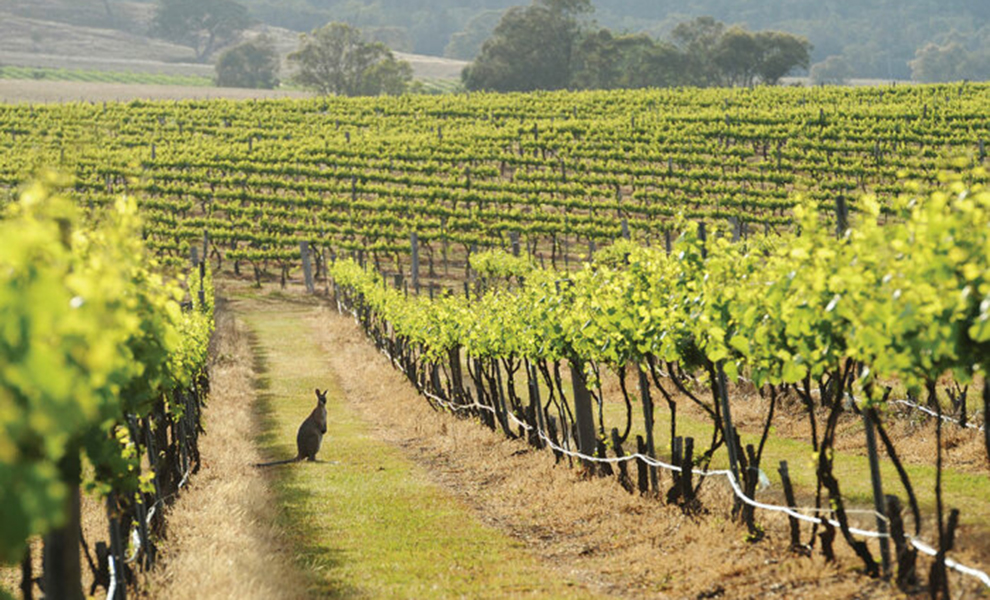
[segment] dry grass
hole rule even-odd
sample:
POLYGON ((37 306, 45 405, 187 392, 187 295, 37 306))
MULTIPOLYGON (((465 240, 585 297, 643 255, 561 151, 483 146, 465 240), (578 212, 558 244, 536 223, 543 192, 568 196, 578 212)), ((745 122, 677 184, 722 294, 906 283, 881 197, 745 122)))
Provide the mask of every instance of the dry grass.
POLYGON ((161 100, 203 99, 225 98, 238 100, 251 99, 284 98, 300 98, 311 97, 309 93, 298 91, 280 91, 231 88, 197 87, 132 84, 88 83, 61 81, 0 80, 0 102, 13 103, 54 103, 80 101, 96 102, 105 101, 128 101, 136 99, 161 100))
POLYGON ((770 524, 769 540, 753 546, 745 541, 746 531, 727 518, 728 492, 713 485, 704 500, 712 512, 702 519, 685 516, 678 510, 622 491, 611 479, 584 479, 577 470, 555 465, 551 454, 530 452, 522 443, 507 440, 470 421, 434 413, 402 376, 365 340, 353 321, 328 310, 313 324, 347 398, 360 399, 355 405, 369 420, 378 423, 377 435, 401 447, 430 470, 438 482, 464 498, 484 520, 514 535, 563 573, 617 595, 637 597, 790 597, 823 598, 848 597, 897 597, 896 591, 854 572, 855 560, 845 555, 837 566, 825 564, 820 558, 797 558, 784 549, 785 535, 782 524, 770 524))
POLYGON ((152 574, 146 586, 146 597, 158 598, 305 598, 304 578, 293 567, 284 536, 275 524, 277 506, 262 473, 249 465, 261 459, 254 442, 259 430, 253 407, 255 397, 250 342, 245 331, 222 304, 218 303, 218 320, 211 367, 212 391, 208 408, 204 413, 206 435, 201 438, 202 468, 169 515, 169 537, 163 548, 164 565, 152 574))
POLYGON ((311 321, 321 313, 318 299, 275 292, 266 295, 245 291, 238 307, 257 338, 255 353, 264 392, 259 395, 264 435, 258 440, 264 455, 272 459, 293 456, 295 429, 312 408, 314 387, 328 388, 328 432, 319 456, 321 463, 304 463, 266 469, 266 475, 282 508, 279 521, 291 540, 293 557, 307 575, 313 596, 340 598, 360 597, 381 598, 598 598, 595 589, 572 577, 552 571, 514 538, 483 523, 461 499, 435 483, 426 465, 413 462, 400 447, 384 442, 355 408, 362 396, 347 399, 338 384, 341 374, 328 366, 328 357, 314 339, 311 321))

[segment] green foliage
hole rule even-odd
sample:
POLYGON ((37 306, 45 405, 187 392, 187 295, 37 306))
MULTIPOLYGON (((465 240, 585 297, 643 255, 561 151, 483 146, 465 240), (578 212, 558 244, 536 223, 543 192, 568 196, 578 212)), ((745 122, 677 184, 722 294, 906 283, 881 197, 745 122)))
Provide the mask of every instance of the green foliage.
POLYGON ((158 0, 157 9, 151 28, 152 34, 194 49, 198 60, 205 61, 218 49, 234 41, 239 34, 251 24, 246 7, 233 0, 158 0))
POLYGON ((507 11, 475 61, 462 73, 466 88, 474 90, 521 91, 558 88, 598 89, 688 86, 752 86, 758 83, 774 85, 794 69, 809 67, 811 45, 806 39, 775 31, 750 32, 738 26, 730 28, 710 17, 703 17, 678 25, 671 34, 671 42, 655 41, 644 34, 615 36, 609 29, 590 30, 583 28, 574 15, 591 9, 585 3, 568 9, 536 3, 528 7, 517 7, 507 11))
POLYGON ((482 47, 480 55, 463 73, 463 81, 469 90, 528 91, 539 89, 561 89, 569 86, 573 48, 578 39, 579 29, 576 21, 568 11, 538 3, 527 7, 515 7, 507 11, 489 39, 482 47))
POLYGON ((764 31, 753 33, 739 26, 729 28, 711 17, 700 17, 692 21, 679 24, 671 33, 671 40, 684 54, 687 65, 686 79, 695 85, 752 86, 758 82, 771 85, 777 84, 782 77, 798 68, 807 69, 810 62, 811 44, 804 38, 777 31, 764 31))
POLYGON ((504 281, 510 284, 514 278, 516 282, 522 282, 535 267, 529 257, 517 257, 500 250, 491 250, 472 254, 469 261, 471 269, 477 272, 478 276, 487 280, 504 281))
POLYGON ((449 42, 445 48, 443 55, 450 58, 472 61, 478 56, 485 41, 489 38, 501 19, 502 11, 488 10, 478 14, 468 22, 463 30, 452 35, 449 42))
MULTIPOLYGON (((183 265, 206 229, 220 257, 263 277, 299 263, 299 241, 339 253, 359 249, 380 262, 409 254, 409 231, 414 228, 437 259, 443 250, 502 247, 512 231, 528 246, 546 248, 557 239, 556 260, 545 250, 546 263, 563 266, 560 240, 567 235, 571 259, 593 242, 600 250, 621 236, 620 219, 626 218, 633 240, 661 246, 676 214, 712 223, 732 219, 750 231, 792 228, 798 191, 812 204, 833 208, 837 194, 847 197, 854 212, 859 194, 873 192, 889 218, 896 197, 911 189, 906 178, 922 178, 926 188, 935 184, 938 171, 952 167, 942 157, 945 153, 979 159, 980 140, 990 140, 987 122, 970 118, 986 106, 990 85, 970 84, 847 89, 779 87, 540 93, 527 95, 465 94, 440 97, 323 98, 276 102, 146 102, 0 107, 1 130, 10 132, 0 169, 0 180, 14 186, 43 164, 59 163, 78 177, 73 196, 92 206, 115 202, 108 186, 127 179, 140 196, 149 247, 164 261, 183 265)), ((985 183, 985 178, 969 173, 967 180, 985 183)))
POLYGON ((852 74, 852 69, 845 57, 833 55, 821 62, 812 65, 810 72, 810 80, 813 85, 845 85, 852 74))
POLYGON ((294 80, 300 85, 311 88, 324 95, 366 96, 383 94, 396 95, 405 91, 412 78, 411 67, 407 62, 396 60, 390 50, 381 43, 370 43, 363 40, 358 30, 346 24, 335 22, 302 36, 299 49, 288 57, 299 68, 294 80))
POLYGON ((913 390, 950 372, 963 384, 990 367, 990 196, 980 185, 970 189, 956 181, 944 192, 901 198, 898 209, 901 220, 883 225, 878 221, 879 207, 870 197, 863 200, 863 212, 847 235, 839 237, 811 204, 795 209, 799 232, 772 238, 758 236, 736 245, 711 230, 705 243, 698 235, 696 223, 681 221, 674 226, 682 232, 672 252, 623 244, 621 264, 612 253, 566 278, 553 271, 534 270, 499 252, 479 255, 476 268, 489 274, 526 273, 525 284, 518 289, 492 288, 477 302, 458 297, 431 303, 393 290, 349 260, 331 266, 331 275, 339 285, 359 293, 374 312, 392 324, 396 334, 422 346, 429 356, 442 358, 448 349, 462 346, 471 357, 490 358, 568 359, 618 366, 652 357, 677 363, 689 371, 721 361, 732 379, 745 372, 759 385, 791 383, 833 372, 849 357, 869 366, 861 382, 896 380, 913 390))
POLYGON ((653 87, 673 87, 687 83, 686 71, 687 65, 685 57, 670 44, 653 40, 644 34, 615 36, 607 28, 594 32, 590 32, 583 36, 578 44, 570 86, 577 89, 635 89, 653 87))
POLYGON ((178 305, 180 287, 154 273, 155 265, 146 255, 140 240, 141 225, 134 200, 121 199, 94 223, 87 224, 73 204, 56 192, 66 183, 51 174, 24 189, 19 201, 8 206, 0 226, 0 308, 0 488, 0 562, 19 560, 28 536, 43 534, 64 521, 69 488, 79 486, 78 472, 63 472, 59 465, 86 457, 94 469, 93 488, 135 491, 140 484, 133 443, 127 436, 126 415, 143 416, 172 389, 187 384, 203 370, 213 315, 208 312, 183 314, 178 305))
POLYGON ((984 80, 990 77, 990 43, 981 49, 971 50, 959 39, 954 38, 943 44, 931 42, 918 49, 913 60, 909 62, 912 80, 927 83, 958 81, 970 79, 984 80))
POLYGON ((271 38, 265 35, 242 43, 225 51, 220 55, 216 64, 216 85, 223 87, 234 87, 271 89, 277 87, 279 83, 278 76, 280 59, 271 38))

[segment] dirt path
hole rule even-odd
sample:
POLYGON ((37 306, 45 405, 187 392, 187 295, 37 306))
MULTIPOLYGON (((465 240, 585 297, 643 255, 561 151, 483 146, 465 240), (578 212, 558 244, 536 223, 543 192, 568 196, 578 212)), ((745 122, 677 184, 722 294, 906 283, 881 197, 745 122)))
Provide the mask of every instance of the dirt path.
POLYGON ((284 98, 308 98, 312 95, 301 91, 257 90, 229 88, 102 83, 91 83, 63 81, 5 80, 0 80, 0 102, 11 103, 58 103, 80 101, 94 102, 105 101, 112 102, 138 99, 159 100, 208 99, 225 98, 236 100, 284 98))
POLYGON ((549 568, 510 535, 483 522, 473 508, 441 485, 402 448, 391 443, 355 409, 363 400, 363 389, 353 387, 346 368, 339 368, 320 347, 314 329, 323 310, 312 300, 277 296, 238 300, 234 305, 256 335, 255 353, 260 367, 259 398, 264 434, 259 441, 266 458, 281 459, 295 455, 295 430, 315 405, 314 388, 329 389, 329 430, 319 456, 324 462, 270 467, 265 471, 281 508, 277 524, 285 530, 293 546, 291 555, 306 574, 305 582, 311 594, 318 597, 431 598, 484 597, 488 598, 547 597, 593 598, 601 595, 594 583, 549 568))

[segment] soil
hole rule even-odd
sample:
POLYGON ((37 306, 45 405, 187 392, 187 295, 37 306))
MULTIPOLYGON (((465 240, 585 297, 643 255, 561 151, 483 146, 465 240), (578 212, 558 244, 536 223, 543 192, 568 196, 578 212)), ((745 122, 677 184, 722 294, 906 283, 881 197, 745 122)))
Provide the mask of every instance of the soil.
POLYGON ((78 101, 98 102, 105 101, 128 101, 136 99, 165 100, 227 98, 232 99, 304 98, 311 97, 310 93, 298 91, 260 90, 233 88, 197 87, 130 84, 88 83, 60 81, 8 80, 0 80, 0 102, 15 103, 54 103, 78 101))

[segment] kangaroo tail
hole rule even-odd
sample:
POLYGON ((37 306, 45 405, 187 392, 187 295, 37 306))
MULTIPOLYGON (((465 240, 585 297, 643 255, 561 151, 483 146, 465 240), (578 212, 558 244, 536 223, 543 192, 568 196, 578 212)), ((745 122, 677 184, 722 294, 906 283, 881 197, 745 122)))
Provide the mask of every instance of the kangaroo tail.
POLYGON ((297 462, 304 458, 300 455, 294 458, 278 461, 263 463, 256 463, 251 465, 258 468, 263 467, 273 466, 287 464, 297 462))

